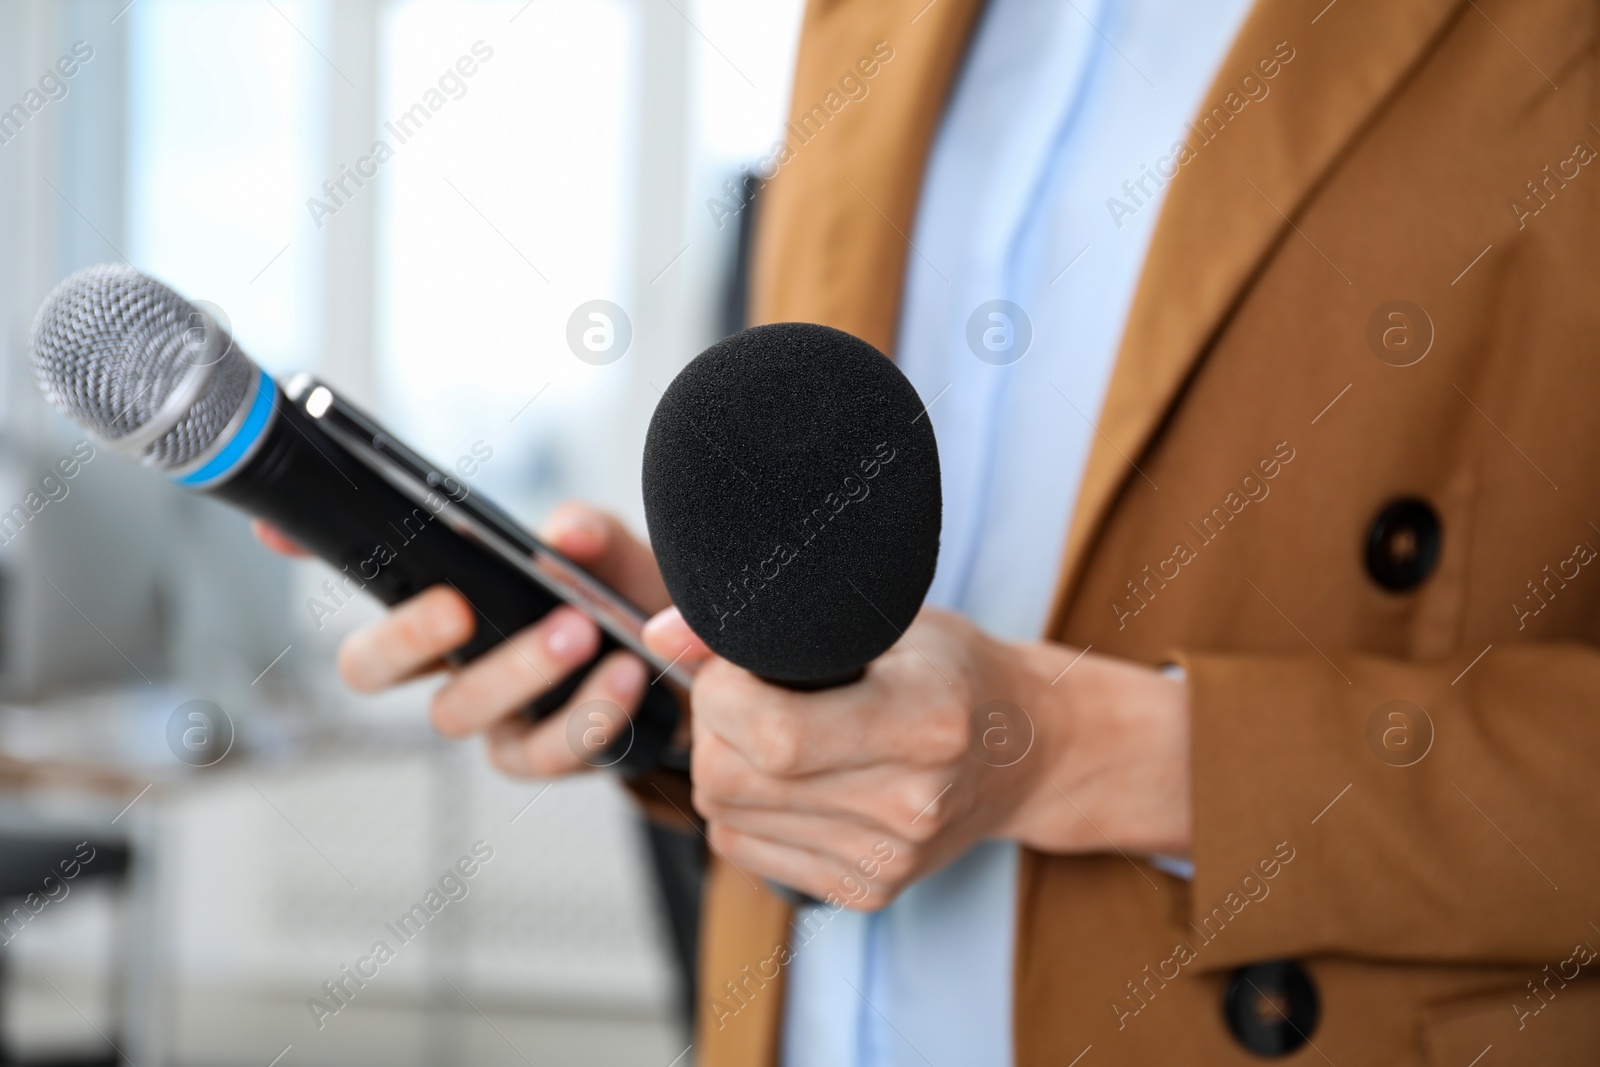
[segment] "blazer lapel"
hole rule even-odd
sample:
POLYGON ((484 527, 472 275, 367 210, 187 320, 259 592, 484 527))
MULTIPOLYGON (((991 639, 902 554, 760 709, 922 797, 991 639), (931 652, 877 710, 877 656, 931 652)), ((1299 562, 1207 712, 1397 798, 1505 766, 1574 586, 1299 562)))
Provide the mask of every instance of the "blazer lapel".
POLYGON ((751 322, 811 321, 849 331, 891 354, 923 171, 937 125, 983 0, 811 0, 806 9, 785 139, 789 158, 778 167, 778 179, 757 197, 759 222, 752 273, 751 322), (859 99, 843 95, 841 82, 852 77, 859 99))
POLYGON ((1273 81, 1270 95, 1245 107, 1210 143, 1191 132, 1188 145, 1197 153, 1172 182, 1139 283, 1070 527, 1049 633, 1059 632, 1093 541, 1113 503, 1189 377, 1274 244, 1290 231, 1292 219, 1345 147, 1438 38, 1465 0, 1415 0, 1401 5, 1334 1, 1327 6, 1266 0, 1255 5, 1204 100, 1202 114, 1221 104, 1245 73, 1286 43, 1295 53, 1273 81))

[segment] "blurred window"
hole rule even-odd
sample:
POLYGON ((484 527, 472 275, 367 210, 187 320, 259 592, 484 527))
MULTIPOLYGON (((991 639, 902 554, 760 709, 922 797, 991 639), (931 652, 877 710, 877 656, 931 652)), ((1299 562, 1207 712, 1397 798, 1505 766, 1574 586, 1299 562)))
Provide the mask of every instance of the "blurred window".
MULTIPOLYGON (((481 441, 494 453, 478 484, 500 497, 546 504, 573 480, 568 443, 579 422, 606 418, 615 403, 623 368, 591 365, 576 358, 565 342, 567 320, 578 305, 597 298, 628 305, 640 19, 634 4, 618 0, 545 0, 463 4, 446 0, 409 0, 390 7, 380 38, 382 136, 396 154, 381 170, 377 268, 377 372, 381 402, 396 429, 440 462, 452 462, 481 441)), ((623 461, 615 457, 588 457, 604 465, 623 461)))
POLYGON ((304 366, 319 337, 322 251, 306 237, 304 198, 316 185, 326 136, 323 101, 333 72, 300 35, 323 36, 324 5, 312 0, 274 0, 274 5, 208 0, 142 0, 123 15, 128 25, 127 256, 192 298, 204 298, 224 308, 251 355, 276 372, 304 366))
POLYGON ((350 60, 335 39, 350 15, 329 0, 143 0, 127 10, 129 69, 126 255, 190 296, 221 305, 248 352, 277 374, 320 368, 334 379, 353 357, 371 370, 370 404, 400 433, 442 464, 492 449, 477 484, 523 514, 537 514, 559 497, 582 492, 627 509, 642 428, 612 434, 604 428, 639 421, 638 394, 666 382, 642 382, 637 363, 596 364, 573 355, 568 324, 578 306, 600 299, 637 311, 642 287, 671 262, 640 264, 646 231, 682 233, 688 327, 668 341, 680 363, 715 336, 732 235, 705 206, 743 166, 768 151, 781 128, 802 0, 363 0, 375 39, 353 47, 370 65, 350 60), (639 219, 640 181, 665 180, 667 167, 682 170, 681 219, 639 219), (641 100, 651 115, 682 110, 685 141, 641 164, 641 100), (335 113, 372 118, 365 150, 332 148, 335 113), (328 338, 360 337, 370 352, 328 354, 328 338), (370 226, 337 217, 358 201, 370 226), (353 262, 370 264, 370 279, 341 277, 353 262), (651 19, 677 32, 645 40, 651 19), (360 321, 354 332, 328 328, 339 319, 360 321), (352 258, 347 245, 352 233, 366 251, 352 258))

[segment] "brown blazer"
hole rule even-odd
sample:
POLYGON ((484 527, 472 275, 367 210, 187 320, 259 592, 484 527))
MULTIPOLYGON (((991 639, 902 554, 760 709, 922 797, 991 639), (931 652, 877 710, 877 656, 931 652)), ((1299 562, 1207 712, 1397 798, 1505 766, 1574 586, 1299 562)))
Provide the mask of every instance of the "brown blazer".
MULTIPOLYGON (((1015 1049, 1019 1064, 1257 1063, 1225 1022, 1225 1004, 1276 1027, 1276 1000, 1229 986, 1241 966, 1295 960, 1318 997, 1319 1020, 1292 1063, 1405 1065, 1600 1063, 1600 567, 1600 418, 1600 196, 1596 3, 1585 0, 1260 0, 1220 69, 1158 223, 1078 498, 1049 636, 1151 664, 1185 664, 1192 706, 1196 879, 1185 884, 1132 857, 1024 855, 1015 968, 1015 1049), (1241 80, 1288 47, 1265 98, 1241 80)), ((978 0, 812 0, 805 18, 794 101, 789 154, 762 200, 754 289, 755 319, 828 322, 892 351, 908 244, 930 140, 977 14, 978 0), (881 41, 891 50, 859 100, 827 95, 881 41)), ((715 1067, 772 1063, 781 1017, 786 908, 724 864, 708 890, 698 1022, 700 1062, 715 1067)))

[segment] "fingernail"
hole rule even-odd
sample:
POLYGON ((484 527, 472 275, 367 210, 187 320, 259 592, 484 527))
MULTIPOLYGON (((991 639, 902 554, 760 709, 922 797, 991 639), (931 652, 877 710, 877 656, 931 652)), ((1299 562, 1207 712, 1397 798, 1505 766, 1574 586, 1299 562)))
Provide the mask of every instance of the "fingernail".
POLYGON ((596 549, 603 544, 606 532, 602 523, 591 513, 581 509, 562 513, 554 517, 546 533, 547 539, 570 551, 575 550, 596 549))
POLYGON ((615 695, 626 698, 634 696, 643 686, 646 680, 645 667, 642 661, 630 656, 619 660, 607 670, 604 683, 607 689, 615 695))
POLYGON ((570 662, 579 659, 587 649, 592 624, 576 611, 560 610, 545 636, 545 645, 549 652, 561 662, 570 662))
POLYGON ((439 604, 431 613, 429 621, 434 637, 441 642, 456 641, 463 637, 461 613, 452 605, 439 604))
POLYGON ((680 612, 675 606, 662 611, 648 620, 642 629, 641 635, 647 642, 673 645, 674 651, 679 650, 690 637, 691 633, 680 612))

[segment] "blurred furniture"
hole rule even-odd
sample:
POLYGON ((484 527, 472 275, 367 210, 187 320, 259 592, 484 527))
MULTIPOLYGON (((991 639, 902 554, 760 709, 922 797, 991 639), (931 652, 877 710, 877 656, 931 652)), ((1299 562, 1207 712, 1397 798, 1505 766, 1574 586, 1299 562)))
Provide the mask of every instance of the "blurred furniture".
MULTIPOLYGON (((90 799, 91 806, 65 818, 0 819, 0 988, 4 988, 12 963, 11 943, 25 934, 41 916, 46 915, 88 884, 110 885, 124 890, 132 867, 133 847, 115 818, 106 823, 104 805, 122 803, 120 798, 139 795, 148 784, 101 766, 48 759, 20 759, 0 755, 0 788, 9 796, 71 796, 90 799)), ((116 1047, 125 1043, 130 1003, 123 994, 134 979, 134 955, 125 944, 113 946, 108 1002, 113 1006, 114 1023, 102 1049, 74 1056, 53 1056, 45 1060, 19 1053, 9 1045, 8 1034, 0 1030, 0 1064, 48 1064, 59 1067, 118 1063, 116 1047)))
MULTIPOLYGON (((0 938, 7 942, 20 935, 36 914, 23 903, 34 893, 48 901, 56 890, 49 885, 48 879, 74 887, 88 881, 124 882, 130 866, 131 850, 127 843, 116 840, 24 835, 0 835, 0 920, 0 938)), ((81 1058, 50 1060, 58 1066, 117 1064, 118 1057, 114 1047, 102 1054, 81 1058)), ((12 1055, 0 1034, 0 1064, 19 1064, 27 1062, 12 1055)), ((7 959, 0 952, 0 984, 4 979, 7 959)), ((120 970, 113 972, 113 982, 119 985, 127 978, 120 970)), ((117 1042, 118 1032, 106 1035, 109 1044, 117 1042)))

